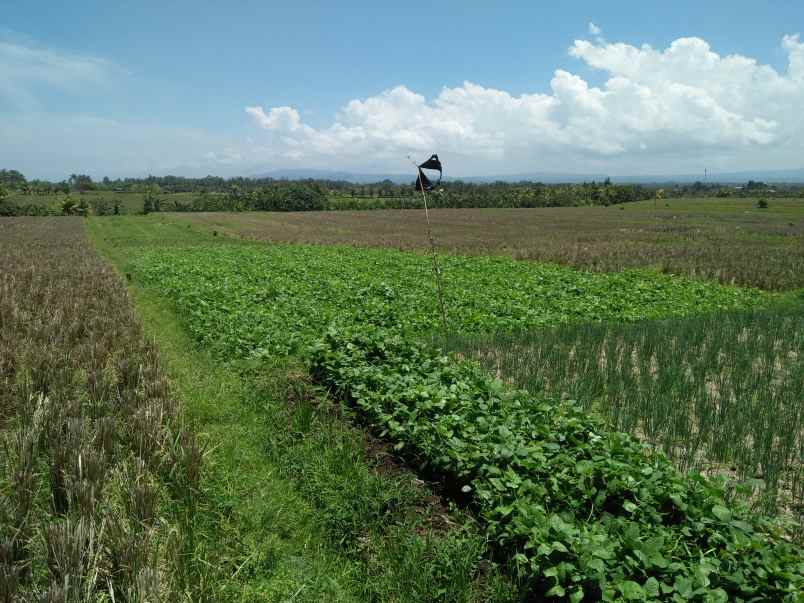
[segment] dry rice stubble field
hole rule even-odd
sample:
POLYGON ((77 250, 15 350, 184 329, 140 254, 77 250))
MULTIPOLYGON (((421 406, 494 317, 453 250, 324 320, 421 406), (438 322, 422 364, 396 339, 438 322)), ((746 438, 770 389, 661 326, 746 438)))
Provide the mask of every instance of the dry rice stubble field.
MULTIPOLYGON (((652 201, 605 207, 513 209, 440 209, 431 211, 433 230, 439 248, 448 253, 506 255, 519 259, 553 262, 593 271, 614 271, 636 267, 654 267, 664 271, 768 290, 786 290, 804 287, 804 199, 771 199, 767 209, 757 209, 755 199, 674 199, 655 206, 652 201)), ((422 250, 428 247, 423 212, 411 210, 378 210, 374 211, 209 213, 176 214, 192 223, 233 236, 274 242, 340 244, 422 250)))
POLYGON ((177 600, 186 577, 181 566, 182 532, 169 510, 175 501, 191 498, 198 485, 202 452, 193 434, 182 427, 177 406, 153 345, 145 338, 120 278, 95 252, 85 235, 82 218, 9 218, 0 222, 0 485, 0 601, 87 601, 106 594, 113 600, 177 600))

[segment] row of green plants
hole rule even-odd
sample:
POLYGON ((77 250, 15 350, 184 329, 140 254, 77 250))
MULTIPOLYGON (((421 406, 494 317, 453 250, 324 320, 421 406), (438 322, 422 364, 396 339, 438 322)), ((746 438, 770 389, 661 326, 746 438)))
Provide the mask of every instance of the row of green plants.
POLYGON ((172 301, 155 289, 141 288, 138 276, 130 272, 127 260, 144 246, 163 247, 191 242, 227 240, 187 228, 178 221, 158 224, 132 217, 118 220, 92 219, 86 223, 93 241, 124 272, 129 272, 144 325, 156 340, 187 419, 205 441, 204 468, 192 524, 194 547, 188 555, 199 571, 187 600, 223 602, 268 601, 318 602, 479 603, 508 603, 516 598, 516 586, 500 564, 489 562, 486 534, 474 519, 435 494, 431 486, 391 456, 389 445, 367 435, 347 411, 310 380, 302 363, 281 357, 258 362, 226 355, 226 362, 194 347, 180 320, 187 314, 173 312, 172 301))
MULTIPOLYGON (((524 208, 547 207, 602 206, 647 200, 654 197, 654 191, 633 185, 615 185, 609 182, 576 184, 548 185, 533 182, 480 184, 445 183, 429 194, 428 205, 434 208, 524 208)), ((235 187, 220 201, 233 210, 251 209, 294 210, 297 204, 288 206, 287 199, 298 195, 298 191, 306 189, 312 197, 317 191, 318 207, 303 203, 298 209, 358 210, 363 209, 410 209, 423 207, 423 199, 410 184, 353 185, 346 188, 337 185, 332 187, 316 182, 289 184, 274 183, 270 186, 247 190, 235 187)))
MULTIPOLYGON (((566 185, 503 184, 464 187, 447 186, 428 195, 427 202, 429 208, 444 209, 487 208, 524 208, 606 206, 654 199, 655 192, 640 186, 592 184, 566 185)), ((330 195, 326 210, 403 209, 424 209, 424 201, 421 194, 403 189, 396 196, 389 190, 386 196, 330 195)))
POLYGON ((356 322, 353 316, 335 322, 309 350, 311 375, 355 408, 378 433, 394 443, 396 451, 443 481, 447 489, 475 508, 484 519, 490 539, 515 568, 532 600, 555 599, 574 601, 798 601, 804 585, 804 560, 799 549, 784 539, 781 525, 754 514, 737 501, 728 502, 723 484, 695 475, 683 475, 663 453, 652 451, 627 434, 609 430, 572 403, 549 401, 512 388, 492 376, 475 362, 449 357, 414 339, 399 325, 404 320, 392 311, 398 305, 390 288, 364 293, 356 322))
POLYGON ((513 333, 455 335, 439 341, 447 348, 477 359, 488 369, 534 394, 577 401, 586 411, 598 413, 616 429, 634 434, 665 452, 681 469, 726 474, 753 487, 752 504, 765 511, 804 516, 804 356, 804 313, 800 303, 753 311, 723 312, 695 317, 631 323, 589 323, 513 333))
MULTIPOLYGON (((181 212, 304 211, 392 209, 423 209, 423 198, 409 185, 392 185, 375 189, 354 186, 356 190, 329 187, 326 182, 310 181, 275 181, 260 187, 242 187, 235 185, 217 191, 196 190, 193 195, 165 193, 155 184, 142 187, 142 213, 165 211, 181 212)), ((446 184, 430 195, 428 203, 433 208, 514 208, 602 206, 653 199, 654 192, 634 186, 605 184, 547 185, 527 183, 513 184, 499 183, 495 185, 476 185, 465 187, 446 184)), ((17 196, 16 203, 0 203, 0 215, 68 215, 61 206, 76 204, 76 212, 83 204, 87 213, 91 210, 94 215, 112 215, 112 209, 122 207, 115 190, 93 188, 79 191, 81 200, 73 201, 67 189, 65 198, 31 191, 17 196), (89 191, 96 200, 90 204, 83 196, 89 191), (30 202, 35 195, 39 202, 30 202)))
POLYGON ((107 199, 100 197, 87 198, 83 196, 75 197, 68 195, 61 197, 47 204, 43 203, 27 203, 23 204, 17 203, 5 202, 0 194, 0 217, 26 216, 31 217, 60 216, 85 216, 94 215, 103 216, 118 215, 123 213, 121 201, 116 198, 107 199))
MULTIPOLYGON (((403 311, 399 318, 414 331, 425 334, 443 328, 430 258, 421 254, 385 249, 363 249, 351 247, 228 244, 220 237, 220 244, 173 249, 147 249, 132 258, 131 268, 147 283, 155 285, 177 302, 194 338, 223 356, 269 356, 299 353, 332 319, 354 307, 361 300, 361 290, 384 281, 395 288, 403 311)), ((528 263, 501 257, 447 256, 441 258, 447 322, 451 329, 463 333, 520 330, 568 323, 605 320, 623 321, 692 315, 698 312, 745 308, 765 304, 774 297, 759 291, 689 280, 641 269, 616 273, 589 273, 555 265, 528 263)))

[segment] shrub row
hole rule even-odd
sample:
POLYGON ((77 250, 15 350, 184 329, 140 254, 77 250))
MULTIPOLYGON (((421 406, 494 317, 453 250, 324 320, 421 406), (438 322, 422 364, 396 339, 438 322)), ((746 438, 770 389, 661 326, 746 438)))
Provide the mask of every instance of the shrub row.
POLYGON ((333 324, 310 350, 311 374, 351 404, 384 436, 395 442, 396 449, 464 494, 486 522, 489 537, 520 574, 528 597, 586 601, 596 600, 743 601, 797 601, 804 586, 804 558, 785 538, 778 521, 752 515, 741 503, 728 503, 723 484, 679 472, 662 453, 654 453, 627 434, 612 432, 573 405, 537 399, 490 376, 478 364, 443 354, 407 337, 385 309, 367 310, 359 323, 333 324))

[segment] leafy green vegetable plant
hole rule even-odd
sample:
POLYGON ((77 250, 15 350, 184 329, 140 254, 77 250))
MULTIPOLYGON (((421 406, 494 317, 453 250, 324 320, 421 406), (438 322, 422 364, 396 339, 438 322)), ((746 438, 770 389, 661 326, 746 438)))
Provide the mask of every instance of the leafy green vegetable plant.
MULTIPOLYGON (((343 313, 351 315, 366 293, 384 283, 394 288, 398 319, 417 334, 440 329, 440 313, 429 258, 416 253, 343 247, 276 245, 223 245, 146 251, 133 260, 132 267, 146 283, 153 283, 175 300, 194 337, 224 357, 299 353, 331 321, 343 313)), ((548 264, 538 264, 496 257, 445 256, 441 259, 448 324, 461 333, 509 331, 600 320, 625 321, 697 314, 701 312, 751 307, 766 303, 770 296, 756 290, 722 286, 641 270, 612 273, 590 273, 548 264)))
POLYGON ((753 515, 741 505, 726 505, 723 486, 698 476, 681 474, 662 453, 652 452, 627 434, 607 431, 573 404, 544 401, 510 387, 491 377, 475 363, 446 356, 410 339, 385 307, 376 305, 359 324, 342 323, 330 328, 310 352, 312 374, 361 411, 378 431, 396 443, 396 449, 443 479, 453 490, 463 492, 484 518, 490 536, 527 583, 531 595, 575 601, 603 600, 742 601, 756 600, 797 601, 804 585, 804 560, 798 550, 782 538, 778 523, 753 515))

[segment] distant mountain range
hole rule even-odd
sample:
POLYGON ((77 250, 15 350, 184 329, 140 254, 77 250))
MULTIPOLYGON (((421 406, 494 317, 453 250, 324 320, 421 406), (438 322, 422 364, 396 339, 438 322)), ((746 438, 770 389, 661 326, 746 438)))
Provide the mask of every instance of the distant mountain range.
MULTIPOLYGON (((799 184, 804 183, 804 168, 800 169, 780 170, 757 170, 716 173, 709 173, 706 179, 708 183, 743 184, 751 180, 769 183, 780 183, 799 184)), ((685 175, 668 175, 612 177, 613 181, 625 183, 691 183, 704 180, 703 174, 692 175, 687 174, 685 175)))
MULTIPOLYGON (((361 184, 378 182, 386 179, 396 183, 404 184, 415 180, 415 175, 405 174, 375 173, 371 174, 319 169, 288 169, 270 171, 253 177, 295 180, 308 179, 321 179, 347 181, 361 184)), ((485 183, 499 181, 509 182, 526 181, 549 183, 575 183, 605 180, 607 176, 603 174, 579 174, 544 172, 499 175, 452 177, 444 180, 461 180, 467 182, 485 183)), ((707 178, 708 183, 741 184, 752 180, 770 183, 804 183, 804 168, 788 170, 757 170, 717 173, 710 173, 707 178)), ((691 183, 705 180, 702 174, 682 174, 676 175, 622 176, 609 176, 614 183, 650 184, 678 184, 691 183)))
POLYGON ((405 174, 396 174, 378 173, 370 174, 341 171, 317 169, 308 169, 302 168, 298 169, 274 170, 269 172, 258 174, 252 177, 259 178, 268 178, 294 180, 315 179, 341 181, 346 181, 360 184, 380 182, 387 179, 397 183, 404 183, 415 180, 415 175, 405 174))
MULTIPOLYGON (((412 182, 416 179, 415 173, 406 174, 380 173, 369 174, 315 169, 290 169, 286 170, 276 170, 256 175, 257 178, 268 178, 293 180, 306 179, 321 179, 346 181, 360 184, 373 183, 388 180, 400 184, 412 182)), ((599 174, 527 173, 519 174, 455 177, 446 177, 445 180, 472 182, 476 183, 502 181, 506 182, 529 181, 538 181, 546 183, 588 182, 593 180, 600 181, 605 180, 606 176, 599 174)))

